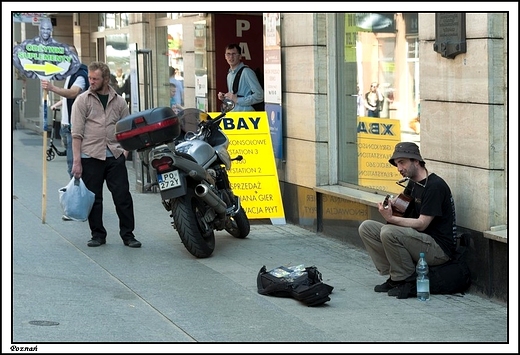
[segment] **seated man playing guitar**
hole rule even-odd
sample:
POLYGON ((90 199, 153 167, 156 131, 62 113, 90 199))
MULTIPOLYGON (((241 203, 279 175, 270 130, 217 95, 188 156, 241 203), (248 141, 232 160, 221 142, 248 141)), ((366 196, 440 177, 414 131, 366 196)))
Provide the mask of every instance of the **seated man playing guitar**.
POLYGON ((401 142, 396 145, 392 156, 388 161, 396 167, 403 178, 400 182, 409 181, 403 193, 396 199, 387 198, 378 204, 378 210, 387 223, 370 220, 363 221, 358 229, 361 238, 379 273, 390 276, 383 284, 375 286, 375 292, 384 292, 391 296, 399 298, 407 298, 415 285, 415 268, 420 252, 424 252, 428 264, 432 266, 443 264, 449 260, 455 252, 456 246, 456 230, 455 207, 450 188, 444 180, 434 173, 429 174, 425 167, 425 163, 416 144, 411 142, 401 142), (400 201, 403 197, 407 205, 398 212, 395 203, 400 201))

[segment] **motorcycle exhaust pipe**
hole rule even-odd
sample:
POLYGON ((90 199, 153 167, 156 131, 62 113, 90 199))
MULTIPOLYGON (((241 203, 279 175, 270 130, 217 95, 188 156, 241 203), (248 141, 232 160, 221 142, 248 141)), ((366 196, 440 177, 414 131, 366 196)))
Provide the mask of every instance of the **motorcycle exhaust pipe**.
POLYGON ((203 184, 200 184, 195 187, 195 194, 205 202, 211 207, 219 214, 225 214, 227 209, 225 202, 220 199, 209 187, 203 184))

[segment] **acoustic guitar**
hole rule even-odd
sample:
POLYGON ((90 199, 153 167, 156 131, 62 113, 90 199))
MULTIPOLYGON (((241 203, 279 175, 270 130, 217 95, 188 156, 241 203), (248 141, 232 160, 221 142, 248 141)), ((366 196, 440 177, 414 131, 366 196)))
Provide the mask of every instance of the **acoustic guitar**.
POLYGON ((424 185, 418 182, 411 180, 407 177, 400 180, 395 183, 403 187, 404 187, 404 191, 398 195, 395 199, 391 195, 387 195, 384 200, 383 203, 384 208, 388 208, 388 200, 392 198, 392 215, 402 217, 404 216, 410 206, 410 201, 412 203, 413 197, 408 194, 415 190, 416 185, 420 187, 425 188, 426 184, 428 180, 428 175, 426 178, 426 182, 424 185), (404 182, 407 182, 407 186, 403 185, 404 182))
MULTIPOLYGON (((396 216, 403 217, 409 206, 411 201, 412 201, 412 197, 403 193, 400 193, 396 198, 392 200, 392 215, 396 216)), ((383 206, 388 209, 388 200, 392 198, 392 196, 388 194, 383 202, 383 206)))

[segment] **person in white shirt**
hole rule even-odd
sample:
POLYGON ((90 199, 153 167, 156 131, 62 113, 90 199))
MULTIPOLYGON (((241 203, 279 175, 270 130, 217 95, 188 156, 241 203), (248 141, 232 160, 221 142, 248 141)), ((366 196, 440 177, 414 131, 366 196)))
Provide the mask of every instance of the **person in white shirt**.
MULTIPOLYGON (((74 101, 77 96, 88 88, 88 70, 85 64, 81 64, 77 72, 67 77, 63 88, 53 85, 53 83, 47 80, 41 80, 41 88, 55 93, 62 97, 63 99, 49 107, 53 110, 55 110, 61 106, 61 125, 60 136, 61 134, 63 144, 66 150, 67 170, 70 178, 72 178, 72 173, 71 173, 73 161, 71 129, 70 124, 70 115, 74 101)), ((77 55, 77 49, 72 45, 68 48, 77 55)))
POLYGON ((379 85, 376 81, 371 84, 370 90, 365 95, 365 101, 364 103, 367 110, 367 117, 380 117, 380 111, 382 107, 384 100, 383 96, 379 90, 379 85))

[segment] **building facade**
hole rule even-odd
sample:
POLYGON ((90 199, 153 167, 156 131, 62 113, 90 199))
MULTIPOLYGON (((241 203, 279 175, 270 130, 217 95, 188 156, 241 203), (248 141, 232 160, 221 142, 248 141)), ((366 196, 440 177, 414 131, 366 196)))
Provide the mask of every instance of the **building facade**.
MULTIPOLYGON (((277 40, 281 49, 281 106, 283 149, 277 167, 287 221, 361 247, 357 228, 363 219, 380 219, 377 206, 387 192, 399 193, 395 169, 386 162, 397 140, 417 141, 429 170, 443 177, 451 187, 456 206, 458 230, 471 234, 469 261, 472 274, 472 291, 507 302, 508 294, 508 42, 509 13, 458 13, 451 23, 443 27, 441 22, 452 20, 438 17, 435 13, 384 13, 376 14, 342 13, 280 13, 277 40), (460 52, 451 57, 438 49, 444 44, 439 33, 444 27, 454 28, 461 39, 460 52), (379 118, 369 117, 365 106, 361 104, 372 83, 377 83, 382 96, 379 118)), ((232 35, 222 31, 224 19, 234 29, 255 23, 255 32, 265 35, 265 29, 260 28, 264 14, 85 13, 51 14, 56 20, 53 36, 57 41, 75 44, 84 63, 96 60, 106 61, 113 70, 120 68, 131 78, 133 69, 139 74, 139 109, 168 105, 170 67, 177 69, 177 79, 182 80, 184 106, 218 110, 217 92, 221 90, 223 72, 227 72, 223 48, 216 45, 232 35), (204 78, 205 92, 200 93, 200 78, 204 78), (135 56, 139 66, 135 68, 129 55, 135 56)), ((36 129, 41 112, 39 87, 33 79, 22 80, 14 73, 13 99, 24 99, 18 124, 36 129)), ((18 41, 37 36, 38 30, 30 24, 14 24, 13 39, 18 41)), ((252 53, 262 46, 262 41, 251 37, 245 42, 252 53)))

